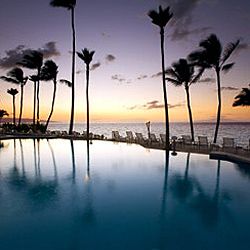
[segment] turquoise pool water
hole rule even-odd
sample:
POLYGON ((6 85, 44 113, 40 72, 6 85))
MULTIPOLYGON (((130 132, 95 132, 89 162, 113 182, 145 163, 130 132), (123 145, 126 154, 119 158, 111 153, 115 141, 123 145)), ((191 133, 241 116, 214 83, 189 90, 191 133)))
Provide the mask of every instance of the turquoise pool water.
POLYGON ((162 249, 195 249, 199 250, 208 249, 250 249, 249 233, 250 227, 250 167, 222 161, 210 160, 204 155, 180 153, 176 156, 166 156, 164 151, 146 149, 137 145, 117 144, 111 142, 95 141, 90 146, 89 159, 87 159, 87 149, 85 141, 56 140, 12 140, 4 141, 4 147, 0 149, 0 250, 23 249, 88 249, 147 249, 151 250, 162 249))

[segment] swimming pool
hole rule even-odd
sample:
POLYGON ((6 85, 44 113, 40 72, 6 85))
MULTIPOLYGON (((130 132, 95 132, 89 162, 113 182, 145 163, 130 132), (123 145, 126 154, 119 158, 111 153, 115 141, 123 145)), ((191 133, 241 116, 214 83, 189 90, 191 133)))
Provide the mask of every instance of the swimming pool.
POLYGON ((176 156, 166 155, 164 151, 146 149, 140 146, 102 141, 95 141, 90 146, 89 159, 87 155, 86 141, 74 141, 60 139, 44 140, 4 140, 4 147, 0 151, 0 249, 151 249, 250 249, 249 235, 250 223, 250 167, 217 160, 210 160, 207 155, 180 153, 176 156))

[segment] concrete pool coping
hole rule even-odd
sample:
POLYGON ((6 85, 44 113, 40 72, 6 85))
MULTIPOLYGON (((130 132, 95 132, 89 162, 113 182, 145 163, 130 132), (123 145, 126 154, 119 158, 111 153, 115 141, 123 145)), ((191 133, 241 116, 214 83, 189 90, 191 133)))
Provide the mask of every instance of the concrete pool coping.
MULTIPOLYGON (((223 151, 220 147, 214 150, 209 147, 202 147, 191 145, 176 144, 176 152, 188 152, 193 153, 204 154, 209 155, 210 159, 224 160, 236 163, 242 163, 250 165, 250 152, 243 149, 234 149, 230 151, 223 151)), ((0 140, 21 139, 62 139, 83 140, 87 140, 82 136, 71 136, 67 135, 67 136, 54 135, 34 134, 17 134, 15 135, 0 135, 0 140)), ((164 150, 163 146, 159 144, 153 144, 149 145, 145 143, 143 144, 134 142, 130 143, 125 141, 116 141, 109 139, 98 139, 101 141, 108 141, 117 143, 121 143, 134 144, 139 145, 145 148, 153 149, 164 150)), ((93 140, 99 140, 95 139, 93 140)))

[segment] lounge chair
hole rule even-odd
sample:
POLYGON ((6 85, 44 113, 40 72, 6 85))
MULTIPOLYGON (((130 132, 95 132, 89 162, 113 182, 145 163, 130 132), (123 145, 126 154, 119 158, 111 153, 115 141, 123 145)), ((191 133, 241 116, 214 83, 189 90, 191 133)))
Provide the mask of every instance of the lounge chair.
POLYGON ((152 144, 156 145, 154 144, 159 144, 159 140, 157 139, 155 134, 151 133, 149 135, 149 142, 152 146, 152 144))
POLYGON ((234 138, 223 137, 223 145, 222 143, 223 148, 234 148, 235 146, 234 138))
POLYGON ((235 143, 234 138, 224 137, 223 136, 223 141, 222 148, 226 150, 232 151, 233 149, 233 151, 237 149, 235 143))
POLYGON ((198 136, 198 144, 199 148, 200 146, 204 147, 208 147, 209 145, 207 136, 198 136))
POLYGON ((134 141, 134 137, 132 131, 126 131, 126 141, 129 143, 133 143, 134 141))
POLYGON ((165 145, 166 143, 166 135, 164 134, 160 134, 160 141, 162 145, 165 145))
POLYGON ((135 141, 140 144, 145 144, 146 141, 143 137, 142 133, 135 133, 136 136, 135 141))
POLYGON ((192 141, 190 135, 182 135, 182 141, 184 145, 192 145, 192 141))
POLYGON ((124 142, 125 140, 125 138, 121 137, 118 131, 112 131, 112 139, 113 141, 124 142))

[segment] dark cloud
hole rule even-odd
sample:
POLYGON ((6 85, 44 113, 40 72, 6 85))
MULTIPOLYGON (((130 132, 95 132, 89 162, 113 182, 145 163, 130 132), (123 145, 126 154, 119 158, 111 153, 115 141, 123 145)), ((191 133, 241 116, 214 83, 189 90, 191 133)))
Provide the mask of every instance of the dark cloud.
POLYGON ((214 78, 206 77, 207 78, 200 79, 199 82, 202 83, 215 83, 215 79, 214 78))
POLYGON ((105 32, 102 32, 101 35, 106 38, 110 38, 110 35, 105 32))
POLYGON ((137 77, 137 80, 142 80, 148 78, 148 76, 146 75, 141 75, 137 77))
POLYGON ((84 72, 82 70, 78 70, 77 69, 76 74, 80 74, 84 72))
POLYGON ((43 48, 37 49, 42 53, 43 53, 45 59, 55 56, 59 56, 60 54, 60 53, 57 48, 56 46, 56 42, 52 41, 47 43, 42 47, 43 48))
POLYGON ((170 6, 171 10, 174 14, 174 15, 169 25, 173 27, 173 31, 170 36, 173 41, 187 39, 189 36, 194 35, 198 35, 202 34, 210 29, 210 27, 199 28, 191 29, 190 26, 192 25, 193 21, 193 13, 198 6, 203 2, 209 2, 206 0, 164 0, 160 1, 162 2, 168 6, 170 6))
POLYGON ((105 58, 107 62, 113 62, 116 58, 114 55, 110 54, 108 54, 105 58))
POLYGON ((230 91, 238 91, 239 89, 240 88, 233 87, 227 86, 229 87, 221 87, 222 92, 223 90, 230 91))
MULTIPOLYGON (((145 109, 149 110, 156 109, 160 109, 164 108, 164 104, 161 103, 157 100, 152 100, 154 101, 147 102, 146 104, 142 105, 135 105, 127 108, 130 110, 139 109, 145 109)), ((168 104, 168 108, 171 109, 184 106, 184 103, 179 103, 175 104, 168 104)))
POLYGON ((235 53, 236 51, 236 54, 238 54, 245 51, 249 51, 250 49, 250 45, 247 43, 240 43, 236 49, 235 53))
POLYGON ((120 83, 126 82, 129 80, 127 80, 120 75, 116 75, 118 74, 111 76, 111 79, 119 82, 120 83))
POLYGON ((102 63, 99 62, 95 63, 92 65, 90 70, 93 71, 101 66, 101 64, 102 63))
MULTIPOLYGON (((164 104, 159 103, 159 101, 158 100, 154 100, 154 101, 149 102, 143 106, 145 107, 145 108, 150 110, 151 109, 155 109, 164 108, 164 104)), ((178 103, 176 104, 168 104, 168 108, 171 109, 184 106, 184 104, 182 103, 178 103)))
MULTIPOLYGON (((14 49, 10 49, 12 50, 5 51, 6 55, 5 57, 1 58, 0 59, 0 68, 7 69, 11 68, 16 66, 17 62, 18 62, 22 61, 23 57, 31 52, 32 49, 28 48, 24 45, 19 45, 14 49)), ((44 58, 48 59, 49 58, 53 56, 57 56, 61 54, 60 53, 57 49, 56 46, 56 42, 47 42, 43 47, 38 49, 38 51, 42 52, 44 54, 44 58)))
POLYGON ((154 78, 162 76, 162 72, 158 72, 158 73, 152 75, 151 78, 154 78))
POLYGON ((171 35, 171 40, 173 41, 184 40, 188 38, 189 36, 194 35, 202 35, 206 34, 210 29, 211 31, 211 27, 207 27, 191 29, 183 29, 183 27, 177 27, 173 32, 171 35))

